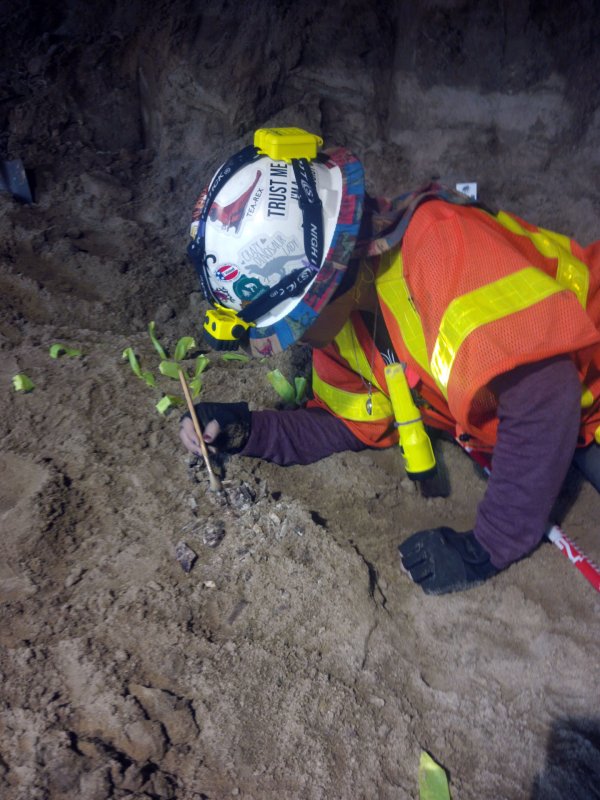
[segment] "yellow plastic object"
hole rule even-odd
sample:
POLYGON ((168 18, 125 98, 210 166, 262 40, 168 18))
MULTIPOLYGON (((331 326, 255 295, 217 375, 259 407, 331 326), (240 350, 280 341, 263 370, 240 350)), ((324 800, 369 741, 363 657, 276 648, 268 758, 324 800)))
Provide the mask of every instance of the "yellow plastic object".
POLYGON ((584 385, 582 385, 581 408, 585 409, 589 408, 593 405, 594 401, 594 397, 591 391, 584 385))
POLYGON ((595 431, 594 438, 595 442, 599 445, 600 445, 600 427, 598 427, 595 431))
POLYGON ((293 159, 304 158, 310 160, 315 158, 318 150, 323 144, 323 139, 302 129, 290 127, 291 128, 274 128, 258 129, 254 135, 254 145, 264 154, 276 161, 282 161, 289 162, 293 159))
POLYGON ((419 800, 450 800, 450 796, 447 777, 443 768, 436 763, 426 751, 421 752, 419 767, 419 800))
POLYGON ((213 347, 217 350, 233 350, 237 349, 239 340, 254 323, 248 323, 239 318, 236 312, 218 304, 216 307, 207 311, 203 325, 205 336, 213 347))
POLYGON ((436 467, 436 463, 430 439, 425 430, 420 413, 414 402, 402 365, 395 363, 385 367, 385 374, 388 390, 398 429, 400 446, 403 456, 407 476, 413 480, 422 480, 432 475, 436 467))

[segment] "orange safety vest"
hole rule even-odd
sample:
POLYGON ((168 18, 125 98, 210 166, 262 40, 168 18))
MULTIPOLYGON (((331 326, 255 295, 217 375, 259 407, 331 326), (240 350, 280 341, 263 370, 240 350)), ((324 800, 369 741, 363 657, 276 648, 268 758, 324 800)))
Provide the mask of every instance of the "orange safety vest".
MULTIPOLYGON (((375 258, 376 287, 382 313, 398 359, 406 364, 407 379, 420 398, 425 423, 457 435, 468 433, 474 447, 493 448, 497 427, 497 400, 488 386, 495 377, 522 365, 566 353, 574 360, 582 383, 581 445, 600 440, 600 241, 585 249, 569 238, 534 226, 502 211, 494 216, 479 208, 458 206, 432 199, 416 210, 399 247, 375 258)), ((398 442, 384 374, 384 363, 359 313, 354 312, 332 344, 313 353, 313 405, 322 406, 341 418, 359 439, 370 446, 385 447, 398 442), (365 411, 371 372, 373 388, 371 416, 365 411)))

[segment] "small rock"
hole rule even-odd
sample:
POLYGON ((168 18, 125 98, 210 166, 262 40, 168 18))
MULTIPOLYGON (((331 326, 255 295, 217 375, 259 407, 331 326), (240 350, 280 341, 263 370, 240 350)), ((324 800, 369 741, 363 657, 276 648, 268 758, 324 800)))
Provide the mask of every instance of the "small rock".
POLYGON ((275 533, 275 537, 278 541, 285 537, 288 529, 288 520, 284 520, 282 524, 276 529, 275 533))
POLYGON ((206 495, 207 501, 212 505, 218 507, 222 507, 227 505, 227 497, 225 491, 209 491, 206 495))
POLYGON ((136 792, 142 787, 146 780, 141 769, 137 764, 133 763, 126 769, 121 783, 119 787, 120 789, 132 792, 136 792))
POLYGON ((383 708, 385 705, 385 701, 384 699, 374 695, 372 695, 369 699, 370 704, 378 708, 383 708))
POLYGON ((126 650, 119 649, 114 652, 114 659, 119 663, 124 663, 129 660, 130 657, 126 650))
POLYGON ((143 719, 126 725, 124 731, 125 739, 122 746, 128 756, 134 760, 140 762, 151 760, 158 761, 165 755, 167 744, 162 725, 157 721, 143 719))
POLYGON ((222 541, 225 535, 225 529, 222 523, 211 523, 205 529, 202 538, 204 545, 215 549, 222 541))
POLYGON ((65 580, 64 584, 65 588, 69 588, 73 586, 79 582, 85 571, 82 566, 79 565, 72 570, 65 580))
POLYGON ((230 506, 240 513, 248 510, 255 501, 255 494, 247 484, 241 482, 240 486, 229 489, 228 498, 230 506))
POLYGON ((400 483, 401 488, 408 494, 414 494, 416 491, 415 483, 406 476, 400 483))
POLYGON ((175 549, 176 558, 185 572, 189 573, 193 567, 195 562, 197 559, 197 554, 184 542, 180 540, 175 549))

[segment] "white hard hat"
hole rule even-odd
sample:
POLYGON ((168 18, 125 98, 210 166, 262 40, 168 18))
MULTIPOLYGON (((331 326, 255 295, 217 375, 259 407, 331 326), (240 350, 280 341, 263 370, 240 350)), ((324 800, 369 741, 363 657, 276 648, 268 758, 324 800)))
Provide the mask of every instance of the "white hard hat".
POLYGON ((279 351, 296 341, 313 322, 338 287, 356 241, 364 197, 364 179, 362 165, 352 154, 342 148, 317 154, 315 145, 323 142, 320 138, 299 129, 264 129, 255 135, 255 146, 246 148, 222 165, 196 203, 190 233, 192 241, 188 250, 199 274, 205 294, 213 304, 237 312, 241 320, 252 324, 247 333, 251 352, 263 355, 279 351), (301 157, 308 149, 310 157, 301 157))

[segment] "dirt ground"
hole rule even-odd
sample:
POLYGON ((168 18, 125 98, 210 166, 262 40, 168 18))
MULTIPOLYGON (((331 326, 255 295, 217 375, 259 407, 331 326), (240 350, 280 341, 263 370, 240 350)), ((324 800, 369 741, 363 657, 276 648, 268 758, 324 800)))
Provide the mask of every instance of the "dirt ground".
MULTIPOLYGON (((437 176, 447 181, 477 181, 481 199, 588 243, 600 235, 599 20, 593 2, 509 3, 430 0, 426 3, 270 2, 64 2, 1 3, 0 156, 24 161, 35 193, 31 206, 0 193, 0 443, 0 799, 5 800, 104 800, 125 798, 362 800, 416 798, 419 755, 425 749, 447 770, 453 800, 600 798, 600 595, 550 543, 478 589, 442 598, 426 597, 400 572, 396 546, 411 532, 444 523, 464 531, 471 526, 486 483, 465 455, 449 444, 437 445, 452 488, 448 498, 425 499, 405 476, 398 451, 340 454, 308 467, 283 468, 238 456, 223 462, 224 493, 209 493, 205 469, 186 456, 177 437, 179 411, 161 416, 154 407, 164 393, 179 394, 178 385, 157 373, 159 359, 146 330, 151 319, 169 354, 184 334, 198 338, 192 357, 206 351, 203 400, 247 400, 253 409, 275 407, 278 400, 265 375, 277 366, 289 377, 307 372, 310 354, 300 348, 267 361, 225 361, 200 342, 203 301, 185 254, 187 224, 195 198, 217 163, 251 138, 252 128, 278 124, 300 125, 353 148, 365 163, 371 192, 397 194, 437 176), (122 354, 128 346, 157 378, 156 389, 136 378, 122 354), (198 556, 190 572, 183 571, 174 551, 184 541, 198 556), (57 342, 81 349, 81 357, 50 358, 48 347, 57 342), (14 392, 12 376, 24 371, 36 385, 28 394, 14 392)), ((571 475, 561 502, 564 530, 600 563, 600 495, 571 475)))

